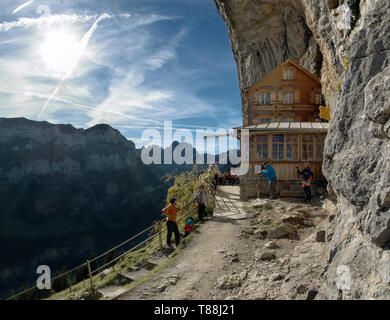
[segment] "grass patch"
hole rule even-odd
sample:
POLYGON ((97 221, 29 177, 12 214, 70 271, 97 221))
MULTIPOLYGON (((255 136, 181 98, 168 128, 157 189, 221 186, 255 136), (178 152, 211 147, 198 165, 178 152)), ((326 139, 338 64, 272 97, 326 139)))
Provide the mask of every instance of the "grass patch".
MULTIPOLYGON (((142 247, 128 254, 123 257, 111 267, 112 271, 103 277, 101 272, 93 277, 93 285, 95 289, 99 289, 111 285, 118 282, 125 290, 130 290, 148 279, 155 274, 160 272, 166 268, 177 256, 180 251, 186 247, 187 243, 192 237, 191 235, 182 241, 179 246, 167 259, 163 264, 155 267, 144 277, 126 284, 125 282, 122 286, 120 273, 129 271, 134 267, 143 266, 145 261, 153 254, 160 250, 160 237, 157 236, 149 241, 142 247)), ((174 198, 180 199, 178 203, 180 207, 186 203, 190 202, 195 192, 200 185, 208 187, 213 178, 214 172, 210 172, 205 174, 199 179, 196 166, 193 171, 174 177, 167 178, 175 180, 174 186, 168 192, 167 200, 174 198)), ((68 289, 54 294, 45 300, 68 300, 74 295, 82 296, 85 291, 91 291, 90 279, 85 280, 72 286, 68 289)), ((183 214, 178 213, 178 221, 184 215, 191 211, 194 211, 185 218, 178 222, 179 230, 183 230, 187 219, 192 218, 195 222, 198 220, 196 206, 194 203, 193 205, 184 211, 183 214)), ((161 230, 165 228, 165 223, 161 223, 149 233, 149 237, 158 234, 161 230)), ((161 233, 161 241, 163 245, 166 241, 167 232, 166 230, 161 233)), ((214 210, 212 203, 207 209, 207 213, 211 214, 214 210)), ((108 299, 101 298, 103 301, 108 299)))
POLYGON ((265 211, 273 209, 273 206, 271 204, 267 203, 263 204, 255 205, 252 205, 252 208, 258 211, 265 211))
MULTIPOLYGON (((149 258, 153 254, 160 250, 160 244, 159 237, 157 236, 142 247, 128 254, 121 259, 112 267, 109 267, 113 270, 102 279, 101 272, 93 277, 93 284, 95 289, 99 289, 113 284, 121 277, 119 273, 128 271, 137 266, 143 266, 143 262, 149 258)), ((181 240, 181 244, 177 248, 167 259, 164 263, 153 268, 146 276, 127 284, 123 284, 123 289, 130 290, 148 279, 155 274, 165 269, 176 257, 179 252, 186 247, 188 242, 192 238, 192 234, 186 238, 181 240)), ((71 296, 76 295, 81 296, 85 291, 90 290, 90 279, 87 279, 71 287, 71 288, 55 294, 48 298, 47 300, 70 300, 71 296)), ((166 241, 167 230, 163 231, 161 236, 163 245, 166 241)), ((178 221, 179 229, 183 229, 186 218, 179 222, 178 221)), ((197 211, 190 215, 196 222, 197 219, 197 211)), ((152 235, 158 233, 158 228, 150 233, 152 235)), ((103 298, 102 296, 101 300, 108 300, 108 298, 103 298)), ((179 214, 177 218, 181 218, 179 214)), ((161 227, 164 228, 165 224, 161 227)))

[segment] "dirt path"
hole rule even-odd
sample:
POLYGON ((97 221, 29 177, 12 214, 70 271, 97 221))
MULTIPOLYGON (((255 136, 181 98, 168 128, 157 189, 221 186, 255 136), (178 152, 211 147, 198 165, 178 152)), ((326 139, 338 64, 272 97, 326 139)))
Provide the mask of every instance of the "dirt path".
POLYGON ((243 202, 239 200, 239 187, 222 187, 218 190, 214 217, 201 225, 185 247, 168 267, 118 299, 123 300, 155 299, 166 300, 259 299, 311 299, 315 298, 318 279, 322 271, 328 239, 333 234, 328 222, 329 210, 323 208, 324 203, 316 199, 310 204, 302 204, 301 199, 285 198, 276 200, 260 199, 243 202))
POLYGON ((120 298, 124 300, 153 299, 171 299, 175 300, 192 299, 212 299, 211 292, 214 287, 217 280, 226 268, 227 263, 232 263, 226 259, 230 257, 234 260, 234 252, 242 252, 247 244, 245 240, 241 236, 241 231, 248 223, 247 216, 244 211, 243 204, 239 199, 239 187, 221 187, 217 195, 216 209, 213 218, 207 221, 200 226, 185 249, 180 252, 175 260, 165 270, 151 278, 120 298))

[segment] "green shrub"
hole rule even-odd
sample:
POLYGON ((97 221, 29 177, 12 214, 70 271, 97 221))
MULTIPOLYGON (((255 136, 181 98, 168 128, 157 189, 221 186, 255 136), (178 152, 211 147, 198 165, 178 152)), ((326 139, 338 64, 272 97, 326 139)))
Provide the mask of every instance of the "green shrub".
POLYGON ((349 64, 350 56, 348 55, 344 58, 344 62, 343 62, 345 70, 347 70, 349 68, 349 64))

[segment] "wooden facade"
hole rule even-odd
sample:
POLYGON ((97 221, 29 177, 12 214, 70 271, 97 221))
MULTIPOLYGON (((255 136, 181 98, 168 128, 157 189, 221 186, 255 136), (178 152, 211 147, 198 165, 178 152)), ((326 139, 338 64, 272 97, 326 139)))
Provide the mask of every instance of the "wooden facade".
POLYGON ((314 174, 315 180, 323 180, 322 167, 322 160, 326 133, 321 132, 315 133, 290 132, 290 131, 270 133, 266 132, 255 132, 250 136, 249 145, 250 175, 253 177, 259 176, 260 166, 266 161, 271 161, 274 168, 277 173, 278 179, 286 181, 297 180, 296 167, 303 169, 303 163, 307 161, 310 165, 314 174))
POLYGON ((320 105, 323 104, 323 100, 320 80, 315 76, 291 60, 288 60, 277 68, 251 88, 246 91, 248 102, 248 125, 276 122, 313 122, 320 121, 319 112, 320 105))
MULTIPOLYGON (((245 177, 241 177, 243 190, 252 188, 251 181, 259 180, 261 164, 269 160, 276 171, 278 181, 284 186, 290 182, 298 180, 296 166, 302 171, 305 161, 309 163, 314 174, 314 181, 325 181, 322 171, 324 144, 329 124, 320 119, 319 107, 324 104, 320 80, 302 67, 291 60, 288 60, 252 87, 246 90, 248 105, 246 117, 248 121, 247 125, 238 129, 249 129, 249 151, 250 171, 245 177)), ((245 195, 250 194, 252 190, 247 190, 241 193, 245 195)))

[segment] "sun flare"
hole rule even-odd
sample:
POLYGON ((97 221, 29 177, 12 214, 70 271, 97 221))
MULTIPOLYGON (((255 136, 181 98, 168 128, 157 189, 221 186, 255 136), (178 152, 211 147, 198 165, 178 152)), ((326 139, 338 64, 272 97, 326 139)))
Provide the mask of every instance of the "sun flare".
POLYGON ((59 31, 55 31, 48 34, 44 41, 44 42, 40 49, 40 54, 42 58, 44 63, 49 70, 56 73, 65 74, 69 72, 76 66, 79 60, 85 53, 84 47, 82 46, 80 41, 75 35, 68 32, 59 31))

